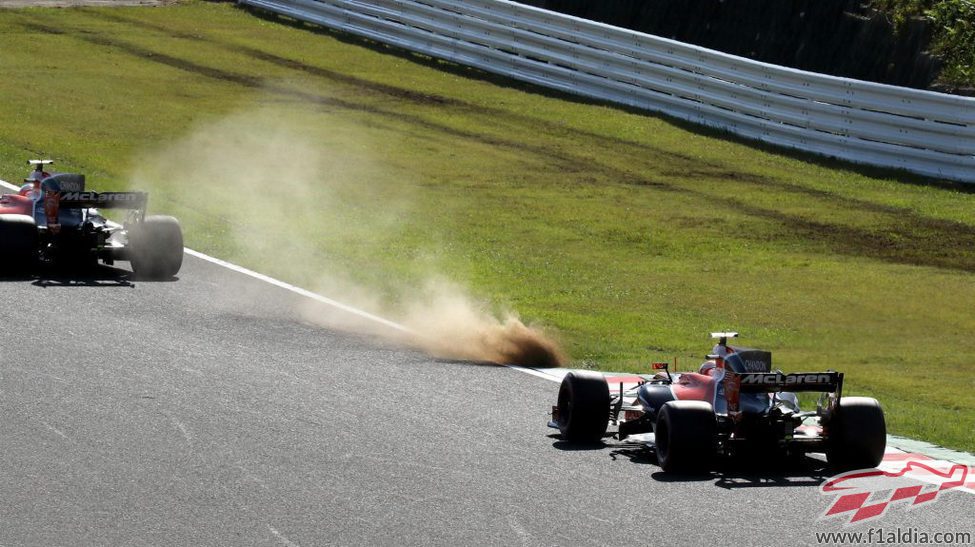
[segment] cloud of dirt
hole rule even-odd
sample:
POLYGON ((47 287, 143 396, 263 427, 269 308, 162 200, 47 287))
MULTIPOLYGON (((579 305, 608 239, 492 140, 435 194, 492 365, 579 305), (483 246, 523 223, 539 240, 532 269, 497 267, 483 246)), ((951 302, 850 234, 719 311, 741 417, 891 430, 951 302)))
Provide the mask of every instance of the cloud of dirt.
MULTIPOLYGON (((447 280, 429 259, 414 258, 392 268, 389 260, 376 260, 374 254, 389 248, 416 217, 404 174, 386 158, 373 133, 335 115, 308 115, 271 106, 243 111, 197 127, 182 139, 142 155, 133 171, 132 188, 151 191, 150 202, 177 215, 190 235, 187 244, 327 296, 392 323, 306 299, 298 310, 305 319, 326 327, 377 336, 422 349, 434 357, 544 367, 558 366, 565 362, 565 354, 550 333, 540 327, 523 323, 513 311, 497 311, 457 282, 447 280)), ((411 257, 438 256, 437 248, 415 249, 411 257)), ((234 294, 234 300, 245 305, 249 299, 245 294, 234 294)))
POLYGON ((431 278, 415 298, 408 300, 401 322, 417 334, 413 342, 436 356, 510 364, 517 364, 540 367, 556 367, 564 363, 566 358, 558 343, 541 327, 524 324, 514 312, 493 313, 484 302, 479 302, 460 286, 443 279, 431 278))

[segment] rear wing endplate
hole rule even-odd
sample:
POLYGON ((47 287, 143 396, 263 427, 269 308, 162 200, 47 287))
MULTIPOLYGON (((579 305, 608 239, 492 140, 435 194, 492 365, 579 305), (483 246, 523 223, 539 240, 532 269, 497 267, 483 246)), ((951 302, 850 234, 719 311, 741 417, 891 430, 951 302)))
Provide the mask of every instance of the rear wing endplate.
POLYGON ((60 192, 60 207, 69 209, 78 208, 127 209, 143 210, 147 207, 148 193, 144 192, 94 192, 90 191, 74 192, 60 192))

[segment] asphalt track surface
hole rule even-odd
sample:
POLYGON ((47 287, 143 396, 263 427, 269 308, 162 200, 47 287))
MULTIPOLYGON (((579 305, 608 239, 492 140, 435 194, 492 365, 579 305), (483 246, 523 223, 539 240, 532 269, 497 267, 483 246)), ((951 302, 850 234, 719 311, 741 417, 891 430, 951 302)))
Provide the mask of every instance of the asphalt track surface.
MULTIPOLYGON (((558 385, 505 367, 440 361, 363 337, 328 331, 302 321, 296 311, 300 296, 187 255, 178 282, 131 282, 124 270, 105 269, 93 277, 0 281, 7 329, 0 351, 0 545, 401 545, 426 544, 561 545, 815 545, 815 532, 866 529, 819 518, 830 502, 816 487, 829 474, 813 460, 787 471, 757 472, 736 465, 700 478, 663 475, 651 456, 605 448, 569 449, 544 426, 558 385)), ((972 533, 972 494, 951 490, 930 505, 910 511, 896 507, 872 526, 972 533)))

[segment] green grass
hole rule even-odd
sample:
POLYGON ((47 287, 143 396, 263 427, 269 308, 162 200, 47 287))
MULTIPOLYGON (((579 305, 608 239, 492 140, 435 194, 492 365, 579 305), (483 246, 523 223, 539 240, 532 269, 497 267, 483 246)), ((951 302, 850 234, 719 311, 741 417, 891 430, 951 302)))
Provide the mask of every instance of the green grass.
POLYGON ((0 10, 0 173, 7 181, 24 175, 27 157, 54 157, 60 169, 86 172, 93 189, 149 188, 152 211, 180 216, 189 246, 342 299, 364 290, 397 304, 434 274, 470 288, 477 297, 556 330, 576 365, 613 370, 645 370, 650 360, 679 358, 683 368, 698 361, 710 346, 708 330, 737 329, 745 343, 774 350, 776 366, 788 370, 835 368, 847 372, 847 393, 876 396, 886 407, 891 432, 975 451, 975 367, 968 351, 975 326, 975 195, 963 188, 762 149, 662 118, 561 97, 464 69, 336 35, 254 16, 231 5, 190 1, 166 8, 0 10))

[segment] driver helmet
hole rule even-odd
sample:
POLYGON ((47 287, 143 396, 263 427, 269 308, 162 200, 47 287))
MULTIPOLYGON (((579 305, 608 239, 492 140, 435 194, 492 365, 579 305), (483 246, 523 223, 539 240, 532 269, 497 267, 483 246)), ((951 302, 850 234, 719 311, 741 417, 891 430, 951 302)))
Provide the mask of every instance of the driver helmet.
POLYGON ((18 195, 35 199, 40 195, 40 192, 37 192, 32 182, 28 182, 21 187, 18 192, 18 195))
POLYGON ((710 360, 703 363, 699 368, 699 374, 709 375, 711 371, 717 367, 716 362, 712 360, 710 360))
POLYGON ((712 348, 711 355, 716 355, 723 359, 727 357, 728 354, 734 353, 734 350, 725 345, 717 344, 712 348))
POLYGON ((40 180, 43 180, 44 176, 43 172, 33 171, 24 179, 24 183, 19 192, 22 195, 36 198, 40 196, 40 192, 34 193, 35 186, 39 187, 40 180))

